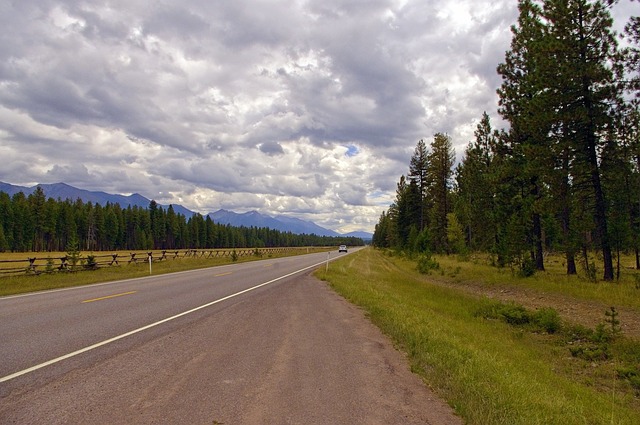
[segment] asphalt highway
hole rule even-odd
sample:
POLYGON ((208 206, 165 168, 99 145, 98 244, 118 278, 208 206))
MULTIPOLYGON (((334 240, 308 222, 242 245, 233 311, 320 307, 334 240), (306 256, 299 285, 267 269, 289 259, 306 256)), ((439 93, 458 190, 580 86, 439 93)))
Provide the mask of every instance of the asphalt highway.
POLYGON ((331 291, 326 284, 310 276, 311 271, 344 254, 333 252, 258 261, 47 292, 0 298, 0 423, 187 423, 191 424, 232 423, 460 423, 445 404, 438 400, 415 375, 410 374, 405 360, 365 318, 361 312, 331 291))

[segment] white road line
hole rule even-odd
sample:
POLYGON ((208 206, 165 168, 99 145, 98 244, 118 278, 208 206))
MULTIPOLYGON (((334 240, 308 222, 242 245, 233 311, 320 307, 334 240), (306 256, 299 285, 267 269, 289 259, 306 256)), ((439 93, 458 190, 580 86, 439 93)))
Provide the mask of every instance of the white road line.
POLYGON ((5 382, 45 367, 62 361, 92 350, 130 336, 162 324, 211 306, 213 305, 259 288, 315 267, 325 264, 326 260, 322 262, 309 266, 271 280, 227 296, 181 313, 147 325, 131 331, 89 346, 45 362, 0 378, 0 383, 5 382))

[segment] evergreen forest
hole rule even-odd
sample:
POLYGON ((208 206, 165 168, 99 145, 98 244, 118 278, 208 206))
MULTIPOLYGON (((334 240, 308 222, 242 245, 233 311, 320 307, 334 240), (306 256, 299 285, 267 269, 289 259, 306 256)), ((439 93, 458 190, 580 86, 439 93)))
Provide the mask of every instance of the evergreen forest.
POLYGON ((121 250, 243 248, 322 246, 336 246, 342 244, 356 246, 364 244, 361 239, 350 237, 331 237, 312 235, 301 235, 266 228, 246 227, 236 227, 214 223, 211 218, 197 213, 190 217, 175 213, 171 204, 166 210, 152 200, 148 208, 132 207, 123 208, 118 204, 107 203, 103 206, 97 203, 47 198, 40 186, 28 196, 21 192, 10 197, 6 192, 0 192, 0 252, 8 251, 17 252, 65 251, 71 245, 77 244, 80 249, 88 251, 121 250))
POLYGON ((499 100, 498 113, 508 125, 507 129, 493 129, 488 113, 483 112, 471 141, 457 165, 450 135, 438 133, 429 144, 420 139, 410 160, 408 173, 399 178, 394 203, 381 215, 372 240, 375 246, 413 253, 490 253, 495 265, 516 267, 533 272, 545 269, 545 257, 549 252, 563 255, 567 274, 575 274, 580 266, 595 280, 596 274, 606 280, 614 280, 620 273, 620 256, 625 253, 635 253, 636 268, 640 268, 640 21, 637 15, 630 18, 622 35, 614 33, 611 7, 618 1, 556 0, 518 0, 519 16, 512 28, 512 43, 497 71, 503 82, 497 90, 499 100))

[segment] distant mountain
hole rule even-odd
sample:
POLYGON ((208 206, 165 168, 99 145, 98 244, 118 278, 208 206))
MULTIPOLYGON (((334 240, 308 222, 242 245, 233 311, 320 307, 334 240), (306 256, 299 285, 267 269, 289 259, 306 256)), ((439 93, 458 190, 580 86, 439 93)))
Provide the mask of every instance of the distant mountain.
POLYGON ((265 227, 277 230, 286 231, 284 228, 282 223, 269 216, 263 215, 256 211, 252 211, 244 213, 238 213, 231 211, 221 209, 217 211, 209 214, 209 216, 214 222, 225 225, 229 225, 237 227, 243 226, 248 227, 254 226, 255 227, 265 227))
POLYGON ((355 231, 357 232, 351 232, 343 235, 343 236, 360 238, 366 241, 368 241, 372 240, 373 235, 371 233, 359 231, 355 231))
MULTIPOLYGON (((30 187, 17 186, 6 183, 0 182, 0 191, 6 192, 11 196, 22 191, 27 196, 33 193, 39 185, 47 198, 51 198, 63 200, 69 199, 73 200, 80 199, 84 202, 90 202, 104 206, 108 203, 117 204, 124 208, 131 206, 137 206, 143 208, 149 208, 150 200, 137 193, 127 196, 123 195, 111 194, 99 191, 90 191, 73 187, 64 183, 46 184, 41 184, 30 187)), ((179 205, 173 205, 174 212, 190 217, 195 213, 179 205)), ((168 205, 160 205, 166 210, 168 205)))
POLYGON ((238 213, 222 209, 209 214, 213 221, 222 224, 228 224, 232 226, 259 227, 265 227, 286 232, 291 232, 295 234, 315 234, 319 236, 343 236, 343 235, 315 224, 315 223, 295 218, 279 215, 274 217, 261 214, 256 211, 252 211, 244 213, 238 213))
MULTIPOLYGON (((214 222, 226 225, 252 227, 262 227, 297 234, 315 234, 319 236, 338 236, 357 237, 366 240, 371 240, 373 234, 365 232, 354 232, 344 235, 322 227, 312 222, 282 215, 273 217, 254 211, 239 213, 222 209, 215 212, 208 214, 214 222)), ((19 192, 23 192, 27 196, 34 192, 38 186, 42 188, 47 198, 51 198, 64 200, 69 199, 73 200, 80 199, 84 202, 90 202, 104 206, 108 203, 117 204, 124 208, 130 205, 147 209, 151 201, 138 193, 127 196, 110 194, 104 192, 79 189, 64 183, 42 184, 30 187, 18 186, 0 182, 0 191, 7 193, 11 196, 19 192)), ((174 212, 190 217, 195 213, 180 205, 173 204, 174 212)), ((160 205, 163 209, 167 209, 168 205, 160 205)))
POLYGON ((280 215, 273 217, 277 220, 285 224, 291 229, 292 233, 298 233, 315 234, 321 236, 344 236, 329 229, 324 228, 312 222, 306 221, 299 219, 280 215))

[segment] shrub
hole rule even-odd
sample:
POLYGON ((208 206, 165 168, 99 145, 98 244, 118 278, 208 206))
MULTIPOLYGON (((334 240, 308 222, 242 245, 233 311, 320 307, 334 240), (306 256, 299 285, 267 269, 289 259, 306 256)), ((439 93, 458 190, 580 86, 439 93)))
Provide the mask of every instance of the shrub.
POLYGON ((626 379, 634 389, 636 392, 640 392, 640 371, 639 367, 621 367, 617 369, 617 373, 618 377, 622 379, 626 379))
POLYGON ((507 323, 514 325, 523 325, 529 323, 531 319, 529 313, 524 306, 513 303, 507 303, 509 304, 504 304, 499 308, 498 312, 501 318, 507 323))
POLYGON ((419 273, 424 274, 429 274, 432 270, 436 270, 440 268, 440 266, 438 262, 432 258, 430 254, 426 253, 420 256, 417 262, 417 269, 419 273))
POLYGON ((528 257, 526 257, 521 261, 519 275, 522 277, 529 277, 533 276, 536 272, 536 266, 534 260, 528 257))
POLYGON ((607 345, 581 345, 569 348, 570 352, 574 357, 581 358, 588 361, 594 361, 607 360, 610 356, 607 345))
POLYGON ((96 257, 93 255, 88 255, 87 258, 85 266, 85 268, 91 270, 95 270, 99 267, 97 267, 96 257))
POLYGON ((561 317, 555 309, 546 307, 540 309, 532 313, 523 306, 515 303, 505 303, 494 301, 485 304, 476 311, 474 315, 489 319, 495 319, 500 320, 511 325, 518 326, 530 325, 533 330, 540 330, 549 333, 555 333, 561 329, 561 317))
POLYGON ((561 321, 560 316, 556 310, 548 307, 544 307, 536 311, 532 316, 532 320, 535 326, 544 331, 551 334, 559 331, 561 327, 561 321))
POLYGON ((54 260, 50 257, 48 257, 47 260, 45 270, 46 273, 52 273, 55 271, 54 268, 54 260))

